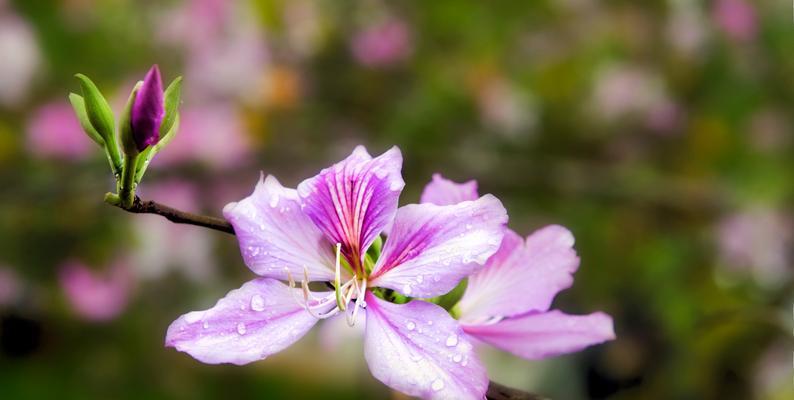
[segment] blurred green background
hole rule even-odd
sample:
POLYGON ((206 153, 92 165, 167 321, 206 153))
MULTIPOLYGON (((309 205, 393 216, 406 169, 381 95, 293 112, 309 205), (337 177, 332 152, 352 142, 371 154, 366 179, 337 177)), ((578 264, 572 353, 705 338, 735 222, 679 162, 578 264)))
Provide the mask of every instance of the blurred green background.
POLYGON ((792 356, 794 146, 790 108, 794 101, 794 26, 791 2, 766 0, 662 1, 573 0, 496 2, 432 1, 266 1, 0 0, 0 397, 7 399, 49 398, 79 399, 348 398, 399 398, 369 376, 359 341, 322 327, 279 355, 244 367, 205 365, 162 345, 167 326, 182 313, 204 308, 254 275, 243 265, 234 237, 194 227, 174 225, 156 216, 128 214, 101 202, 114 183, 101 153, 80 131, 65 96, 79 89, 74 73, 90 75, 119 110, 133 84, 156 62, 168 80, 185 75, 181 131, 148 171, 140 196, 193 211, 220 216, 222 205, 250 194, 261 170, 292 186, 365 143, 374 155, 395 144, 403 150, 406 187, 400 204, 415 202, 434 171, 458 181, 478 179, 481 193, 493 193, 507 205, 511 228, 523 235, 552 222, 573 230, 582 262, 573 287, 557 297, 554 305, 573 314, 602 310, 614 316, 618 340, 564 357, 532 363, 495 351, 482 353, 493 380, 556 398, 669 399, 794 399, 792 356))

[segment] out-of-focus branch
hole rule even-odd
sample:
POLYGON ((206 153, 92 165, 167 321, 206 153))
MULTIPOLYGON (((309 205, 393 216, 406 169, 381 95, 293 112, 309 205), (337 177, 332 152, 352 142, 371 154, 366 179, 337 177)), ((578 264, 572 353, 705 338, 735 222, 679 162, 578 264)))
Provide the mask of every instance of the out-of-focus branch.
MULTIPOLYGON (((222 218, 200 215, 182 211, 173 208, 153 201, 144 201, 136 196, 132 206, 126 209, 110 195, 106 200, 109 204, 114 205, 128 212, 140 214, 154 214, 162 216, 174 223, 188 224, 211 229, 234 235, 235 233, 231 224, 222 218)), ((491 400, 542 400, 546 398, 541 396, 505 386, 491 381, 486 394, 486 399, 491 400)))
POLYGON ((486 394, 486 399, 491 400, 548 400, 546 397, 512 388, 490 381, 487 393, 486 394))

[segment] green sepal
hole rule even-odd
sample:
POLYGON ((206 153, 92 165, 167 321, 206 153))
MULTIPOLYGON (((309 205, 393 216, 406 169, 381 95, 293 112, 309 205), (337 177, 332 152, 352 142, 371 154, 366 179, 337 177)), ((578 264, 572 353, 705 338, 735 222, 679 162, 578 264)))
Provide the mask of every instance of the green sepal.
POLYGON ((165 140, 168 135, 173 134, 176 130, 172 128, 178 116, 178 107, 180 102, 182 77, 181 76, 174 79, 164 92, 164 118, 161 123, 159 131, 161 135, 160 141, 165 140))
POLYGON ((105 145, 104 141, 89 120, 86 111, 84 98, 76 93, 70 93, 68 97, 71 104, 76 115, 83 130, 94 142, 103 147, 105 145))
POLYGON ((107 101, 96 86, 89 78, 82 74, 76 74, 75 77, 80 81, 81 89, 83 93, 83 101, 88 121, 98 134, 103 140, 115 174, 118 175, 122 168, 122 162, 117 143, 114 126, 114 117, 111 109, 107 101))
POLYGON ((129 158, 136 157, 139 153, 138 149, 133 136, 131 125, 131 110, 139 89, 143 83, 140 80, 135 86, 131 92, 125 107, 119 118, 119 131, 122 147, 125 157, 129 158))

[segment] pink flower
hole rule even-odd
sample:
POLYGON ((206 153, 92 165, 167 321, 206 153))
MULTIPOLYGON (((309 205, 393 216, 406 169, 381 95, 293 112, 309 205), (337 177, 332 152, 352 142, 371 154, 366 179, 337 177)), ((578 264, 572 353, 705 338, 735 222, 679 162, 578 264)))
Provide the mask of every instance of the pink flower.
MULTIPOLYGON (((579 265, 579 259, 572 247, 574 243, 573 235, 564 227, 553 225, 536 231, 528 236, 525 240, 507 228, 499 249, 488 261, 484 268, 470 276, 464 295, 453 310, 458 313, 461 326, 468 335, 524 358, 539 359, 577 351, 585 347, 615 339, 612 320, 608 315, 598 312, 587 315, 568 315, 556 310, 549 310, 554 297, 558 292, 571 286, 573 279, 572 275, 579 265)), ((463 184, 457 184, 435 174, 432 182, 427 185, 421 199, 422 203, 453 204, 477 198, 476 184, 473 180, 463 184)))
POLYGON ((404 60, 412 53, 412 46, 410 33, 406 24, 399 20, 389 20, 366 28, 355 35, 351 41, 351 48, 354 58, 362 65, 368 67, 380 67, 392 65, 404 60))
POLYGON ((719 26, 731 39, 744 42, 749 41, 755 38, 757 31, 757 27, 756 14, 753 6, 743 0, 717 0, 713 12, 713 17, 719 26))
POLYGON ((388 386, 409 395, 430 398, 482 399, 489 383, 486 374, 459 324, 441 307, 418 299, 401 305, 388 301, 397 292, 401 297, 428 298, 442 295, 456 286, 461 279, 478 270, 499 247, 507 215, 499 200, 489 195, 454 205, 414 204, 398 208, 398 198, 405 183, 401 177, 402 155, 396 147, 373 159, 360 145, 349 157, 299 184, 297 190, 284 187, 272 175, 261 181, 251 196, 224 208, 224 216, 233 224, 246 265, 260 277, 227 294, 211 309, 184 314, 169 327, 165 343, 206 363, 244 364, 274 355, 302 337, 321 319, 344 313, 353 326, 361 309, 365 312, 366 324, 364 338, 365 357, 373 375, 388 386), (336 290, 328 292, 311 292, 309 281, 330 282, 336 290), (279 282, 302 276, 302 290, 279 282), (388 229, 390 234, 381 247, 381 232, 388 229))
POLYGON ((111 266, 105 273, 100 274, 92 270, 79 261, 72 260, 65 263, 60 267, 60 284, 72 309, 81 317, 87 320, 98 321, 107 321, 115 318, 126 308, 132 286, 131 277, 124 262, 118 261, 111 266))
POLYGON ((33 154, 40 157, 76 160, 80 160, 90 157, 94 150, 94 144, 83 131, 67 99, 46 104, 35 110, 28 122, 28 131, 27 143, 29 151, 33 154))

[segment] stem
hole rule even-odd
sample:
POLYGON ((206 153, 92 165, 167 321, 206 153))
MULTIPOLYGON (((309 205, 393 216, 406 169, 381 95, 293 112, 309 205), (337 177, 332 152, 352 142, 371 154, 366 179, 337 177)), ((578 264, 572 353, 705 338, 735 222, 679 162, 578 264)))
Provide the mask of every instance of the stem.
POLYGON ((119 196, 121 201, 121 206, 126 209, 128 209, 132 207, 136 197, 135 196, 134 182, 136 166, 138 157, 138 155, 134 156, 128 155, 124 158, 124 166, 122 172, 121 188, 119 192, 119 196))
MULTIPOLYGON (((116 206, 126 211, 139 214, 143 213, 160 215, 175 223, 188 224, 211 229, 230 234, 235 235, 233 227, 229 222, 224 219, 215 217, 200 215, 181 211, 165 205, 152 201, 144 201, 133 194, 133 200, 130 206, 126 207, 119 201, 118 197, 112 194, 108 194, 105 201, 109 204, 116 206)), ((486 399, 491 400, 542 400, 546 399, 545 397, 512 388, 490 381, 486 395, 486 399)))

